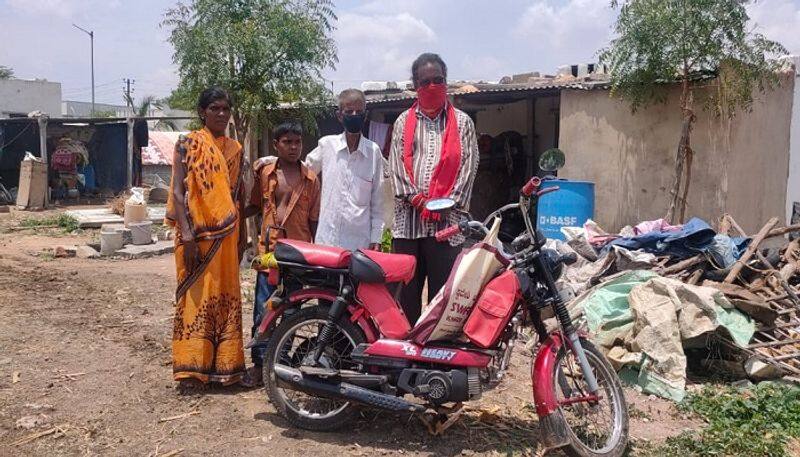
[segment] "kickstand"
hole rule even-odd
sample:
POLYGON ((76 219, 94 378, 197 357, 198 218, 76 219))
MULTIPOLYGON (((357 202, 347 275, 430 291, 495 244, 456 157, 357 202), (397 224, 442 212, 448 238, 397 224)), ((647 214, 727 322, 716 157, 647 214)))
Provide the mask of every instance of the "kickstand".
POLYGON ((418 415, 421 421, 426 427, 429 433, 434 436, 440 436, 458 420, 463 412, 463 403, 458 403, 452 407, 437 407, 433 413, 426 413, 418 415))

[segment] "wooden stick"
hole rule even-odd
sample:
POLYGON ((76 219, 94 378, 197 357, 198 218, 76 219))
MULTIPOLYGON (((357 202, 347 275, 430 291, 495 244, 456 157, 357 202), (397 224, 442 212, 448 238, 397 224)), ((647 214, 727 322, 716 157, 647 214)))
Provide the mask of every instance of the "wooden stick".
POLYGON ((677 273, 687 269, 704 261, 706 257, 699 255, 686 259, 675 264, 669 267, 664 268, 659 274, 666 275, 677 273))
POLYGON ((784 234, 800 231, 800 224, 792 225, 772 230, 769 231, 765 237, 766 238, 771 238, 786 235, 784 234))
POLYGON ((791 359, 797 358, 800 359, 800 352, 797 352, 793 353, 776 357, 772 357, 767 360, 777 361, 775 362, 791 359))
POLYGON ((705 271, 703 268, 698 268, 698 269, 694 271, 687 281, 687 283, 691 285, 695 285, 698 283, 705 271))
POLYGON ((55 433, 64 430, 60 427, 53 427, 53 428, 24 437, 12 443, 12 445, 19 446, 30 442, 35 440, 55 433))
POLYGON ((752 349, 764 347, 775 347, 800 343, 800 339, 792 339, 790 340, 779 341, 765 342, 759 342, 748 346, 749 349, 752 349))
POLYGON ((184 449, 182 448, 180 449, 174 450, 167 453, 161 455, 160 457, 173 457, 183 452, 184 449))
POLYGON ((191 411, 190 412, 178 415, 165 418, 162 418, 157 422, 161 423, 176 420, 183 419, 191 416, 200 414, 200 411, 191 411))
POLYGON ((746 251, 736 262, 728 274, 723 282, 728 283, 732 283, 737 277, 746 263, 747 263, 757 250, 769 231, 778 223, 778 218, 772 218, 767 223, 759 232, 748 247, 746 251))

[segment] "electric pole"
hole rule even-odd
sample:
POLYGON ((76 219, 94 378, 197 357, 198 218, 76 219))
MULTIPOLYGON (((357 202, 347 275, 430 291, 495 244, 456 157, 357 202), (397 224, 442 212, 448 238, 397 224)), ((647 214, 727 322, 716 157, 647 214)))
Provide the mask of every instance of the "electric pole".
POLYGON ((74 27, 80 30, 89 35, 90 39, 90 48, 91 70, 91 81, 92 91, 91 114, 93 118, 95 115, 95 85, 94 70, 93 47, 93 38, 94 36, 93 31, 88 31, 80 27, 75 24, 73 24, 74 27))
POLYGON ((124 97, 126 104, 131 110, 131 115, 133 115, 133 98, 132 94, 136 90, 132 88, 132 84, 135 84, 135 80, 128 78, 122 79, 125 84, 123 88, 124 97))

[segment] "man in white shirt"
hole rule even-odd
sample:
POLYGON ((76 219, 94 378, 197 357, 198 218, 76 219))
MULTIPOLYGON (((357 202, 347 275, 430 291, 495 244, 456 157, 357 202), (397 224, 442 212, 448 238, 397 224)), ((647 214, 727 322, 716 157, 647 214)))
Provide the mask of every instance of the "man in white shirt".
POLYGON ((336 116, 346 129, 342 134, 326 136, 320 139, 318 145, 306 158, 307 168, 321 176, 322 184, 321 207, 315 243, 336 246, 351 250, 368 248, 379 251, 384 224, 384 199, 381 185, 383 178, 383 159, 379 146, 362 135, 366 112, 366 101, 362 91, 355 89, 347 89, 338 96, 339 108, 336 116))

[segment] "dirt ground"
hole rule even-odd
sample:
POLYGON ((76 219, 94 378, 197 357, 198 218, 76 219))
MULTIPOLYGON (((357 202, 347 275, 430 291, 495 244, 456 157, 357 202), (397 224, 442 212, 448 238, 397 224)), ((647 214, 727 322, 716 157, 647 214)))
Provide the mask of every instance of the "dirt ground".
MULTIPOLYGON (((336 433, 314 433, 291 428, 275 412, 262 391, 220 387, 202 396, 180 397, 171 378, 171 326, 174 286, 173 256, 136 260, 55 259, 45 251, 59 245, 75 245, 97 237, 92 231, 67 236, 57 229, 17 230, 20 214, 0 214, 0 455, 226 455, 230 456, 271 455, 289 456, 302 455, 537 455, 537 421, 530 405, 529 356, 520 350, 503 385, 469 406, 470 410, 441 437, 432 437, 416 417, 366 410, 358 422, 336 433)), ((671 403, 627 390, 631 411, 631 436, 634 443, 655 442, 701 425, 697 420, 682 416, 671 403)), ((245 330, 249 337, 253 275, 243 271, 245 330)))

